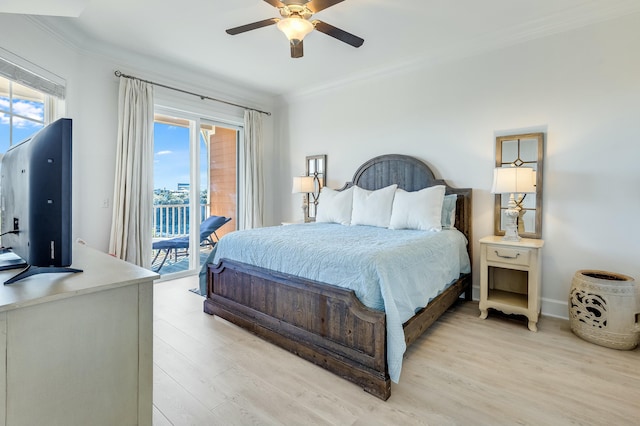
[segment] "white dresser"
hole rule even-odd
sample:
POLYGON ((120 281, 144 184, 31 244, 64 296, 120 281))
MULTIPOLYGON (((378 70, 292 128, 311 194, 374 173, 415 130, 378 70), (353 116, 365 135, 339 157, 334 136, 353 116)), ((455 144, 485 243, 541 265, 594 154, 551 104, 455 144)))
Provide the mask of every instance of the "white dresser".
POLYGON ((153 281, 158 275, 85 246, 74 244, 73 267, 83 269, 82 273, 45 274, 33 276, 10 285, 2 285, 5 281, 20 270, 0 271, 0 425, 152 425, 152 350, 153 281))

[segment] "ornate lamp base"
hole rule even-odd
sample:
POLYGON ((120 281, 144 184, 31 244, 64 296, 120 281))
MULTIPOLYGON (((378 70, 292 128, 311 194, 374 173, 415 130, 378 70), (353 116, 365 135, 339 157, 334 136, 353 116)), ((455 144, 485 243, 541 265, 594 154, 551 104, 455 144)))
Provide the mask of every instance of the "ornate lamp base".
POLYGON ((307 194, 303 194, 302 198, 303 200, 301 208, 302 210, 302 222, 306 222, 307 221, 308 213, 307 215, 308 209, 308 203, 307 194))
MULTIPOLYGON (((505 212, 507 216, 507 222, 505 228, 504 237, 502 237, 502 241, 520 241, 520 237, 518 234, 518 226, 517 222, 520 212, 517 208, 513 208, 509 207, 505 212)), ((513 199, 513 194, 510 198, 513 199)), ((511 204, 511 201, 508 203, 511 204)))

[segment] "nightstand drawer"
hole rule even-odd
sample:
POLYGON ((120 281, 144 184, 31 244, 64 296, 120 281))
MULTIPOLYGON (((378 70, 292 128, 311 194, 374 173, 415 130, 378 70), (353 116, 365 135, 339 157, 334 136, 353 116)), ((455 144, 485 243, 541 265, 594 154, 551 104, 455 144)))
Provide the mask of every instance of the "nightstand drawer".
POLYGON ((529 266, 530 262, 530 250, 525 249, 512 248, 501 246, 486 245, 487 254, 487 261, 494 262, 499 262, 517 265, 529 266))

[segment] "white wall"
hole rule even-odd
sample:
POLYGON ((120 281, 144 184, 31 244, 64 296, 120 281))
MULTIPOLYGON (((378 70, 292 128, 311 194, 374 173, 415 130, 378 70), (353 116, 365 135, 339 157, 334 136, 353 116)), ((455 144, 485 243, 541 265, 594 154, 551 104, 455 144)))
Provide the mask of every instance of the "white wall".
MULTIPOLYGON (((541 130, 546 133, 545 149, 543 233, 543 313, 567 317, 566 301, 572 276, 577 269, 603 269, 631 275, 640 281, 640 234, 637 220, 640 208, 640 14, 620 19, 435 66, 426 66, 292 99, 282 109, 283 120, 278 123, 277 131, 284 157, 280 165, 280 187, 287 189, 293 175, 303 172, 305 155, 328 154, 328 186, 337 187, 350 180, 357 167, 368 159, 381 154, 398 153, 416 156, 431 165, 437 175, 456 187, 473 187, 474 284, 478 286, 478 239, 493 232, 493 195, 489 193, 495 158, 495 136, 541 130)), ((299 197, 281 190, 282 220, 299 216, 299 197)))
MULTIPOLYGON (((21 15, 0 14, 0 47, 65 79, 67 83, 66 116, 73 119, 73 238, 81 237, 90 245, 106 252, 108 248, 112 209, 117 133, 118 78, 113 75, 117 68, 123 72, 195 92, 266 110, 271 109, 272 99, 265 95, 234 86, 212 76, 190 73, 178 64, 163 63, 120 51, 111 51, 105 46, 87 47, 83 39, 77 42, 63 39, 40 24, 21 15), (102 206, 106 198, 109 204, 108 209, 102 206)), ((171 104, 185 111, 196 112, 204 117, 242 124, 243 110, 162 89, 156 89, 156 103, 171 104)), ((273 155, 273 126, 271 118, 264 116, 266 173, 272 173, 273 155)), ((266 219, 268 223, 276 223, 272 198, 268 197, 266 208, 266 219)))
MULTIPOLYGON (((279 121, 265 117, 267 224, 299 217, 300 199, 288 191, 292 176, 303 172, 305 155, 328 154, 328 185, 336 187, 349 180, 357 167, 372 156, 389 153, 411 154, 427 161, 438 175, 456 186, 474 188, 473 222, 475 251, 478 238, 493 233, 493 196, 489 193, 497 135, 544 130, 546 137, 543 236, 546 242, 543 258, 543 312, 566 317, 566 300, 571 278, 576 269, 595 268, 625 273, 640 279, 640 266, 635 260, 640 250, 638 216, 640 209, 640 174, 638 170, 640 123, 640 15, 636 15, 436 66, 425 66, 290 100, 274 114, 279 121)), ((0 47, 66 79, 68 88, 67 115, 74 119, 74 233, 101 250, 107 251, 111 211, 101 207, 104 198, 112 199, 117 121, 117 81, 112 72, 117 69, 199 92, 266 109, 272 108, 272 100, 207 76, 189 74, 177 64, 160 63, 121 52, 97 53, 68 44, 20 15, 0 14, 0 47)), ((240 111, 212 103, 204 107, 212 117, 241 117, 240 111)), ((158 98, 178 98, 186 110, 199 101, 158 91, 158 98)), ((478 261, 476 257, 474 271, 477 286, 478 261)))

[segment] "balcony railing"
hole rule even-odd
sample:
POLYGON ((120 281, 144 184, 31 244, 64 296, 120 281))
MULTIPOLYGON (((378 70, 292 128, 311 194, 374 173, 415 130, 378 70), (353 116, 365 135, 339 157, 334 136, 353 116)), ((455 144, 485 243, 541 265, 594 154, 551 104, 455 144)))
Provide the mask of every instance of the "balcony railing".
MULTIPOLYGON (((187 204, 176 204, 174 205, 154 205, 153 218, 153 238, 170 238, 189 235, 190 223, 190 206, 187 204)), ((209 216, 209 204, 199 204, 201 221, 205 219, 209 216)))

